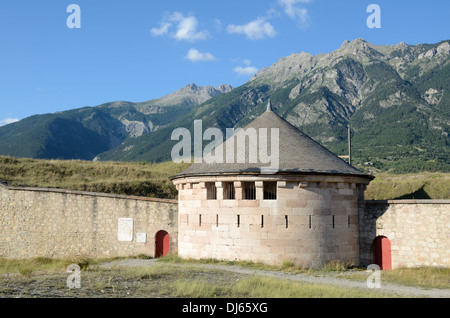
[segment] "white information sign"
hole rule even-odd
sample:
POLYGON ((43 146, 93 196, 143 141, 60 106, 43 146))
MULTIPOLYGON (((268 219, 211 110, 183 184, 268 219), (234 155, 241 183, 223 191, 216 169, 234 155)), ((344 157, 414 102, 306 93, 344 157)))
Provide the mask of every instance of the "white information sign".
POLYGON ((146 243, 146 233, 137 233, 136 236, 136 241, 139 243, 146 243))
POLYGON ((131 218, 119 218, 118 221, 118 240, 121 241, 127 241, 129 242, 133 240, 133 219, 131 218))

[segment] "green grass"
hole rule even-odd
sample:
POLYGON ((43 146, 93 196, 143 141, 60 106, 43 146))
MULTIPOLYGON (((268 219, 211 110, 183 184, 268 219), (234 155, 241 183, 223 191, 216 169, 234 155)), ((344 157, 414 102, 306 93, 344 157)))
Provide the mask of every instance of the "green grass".
MULTIPOLYGON (((211 269, 206 269, 190 264, 183 268, 168 266, 161 264, 160 266, 141 268, 122 268, 114 275, 119 275, 124 279, 132 279, 141 283, 139 287, 150 293, 157 293, 172 297, 203 298, 301 298, 321 297, 332 298, 360 298, 383 297, 392 297, 392 295, 363 290, 338 287, 321 284, 314 284, 295 282, 277 278, 255 275, 240 275, 234 274, 231 280, 228 272, 211 269), (145 279, 152 284, 144 284, 145 279)), ((103 290, 111 285, 111 279, 105 281, 104 285, 98 285, 95 287, 103 290)))
POLYGON ((334 286, 322 284, 314 284, 295 282, 270 277, 258 276, 253 276, 253 277, 237 282, 233 287, 233 295, 245 295, 246 297, 257 298, 362 298, 385 297, 394 297, 391 295, 371 292, 366 290, 345 288, 338 286, 334 286))
POLYGON ((41 257, 37 257, 37 258, 18 260, 0 258, 0 275, 5 274, 11 274, 18 273, 24 276, 31 276, 32 273, 40 271, 62 270, 67 268, 68 265, 73 264, 78 264, 83 271, 85 269, 94 261, 81 258, 61 260, 59 259, 52 259, 41 257))
POLYGON ((204 298, 225 297, 232 297, 232 288, 228 286, 220 286, 216 284, 207 281, 201 280, 191 281, 193 280, 175 280, 171 286, 173 290, 171 294, 176 297, 204 298))
POLYGON ((182 258, 176 255, 170 254, 166 256, 158 259, 158 262, 164 263, 183 264, 204 264, 227 265, 231 266, 234 265, 257 270, 282 270, 288 272, 296 273, 305 272, 311 271, 311 269, 300 267, 288 261, 279 266, 269 265, 260 262, 244 261, 235 261, 212 259, 213 258, 204 259, 200 259, 182 258))
POLYGON ((401 268, 389 271, 382 271, 382 279, 392 283, 410 286, 415 286, 427 288, 441 288, 450 289, 450 268, 443 268, 423 267, 418 268, 401 268))
POLYGON ((205 264, 228 265, 234 265, 251 269, 273 271, 280 271, 292 273, 310 273, 333 272, 339 272, 354 268, 353 264, 339 261, 333 261, 328 263, 321 267, 313 268, 298 265, 288 260, 283 261, 281 265, 269 265, 261 262, 243 261, 233 261, 213 259, 212 258, 204 259, 186 259, 172 254, 158 259, 158 262, 164 263, 187 264, 205 264))
MULTIPOLYGON (((199 264, 219 264, 226 263, 212 259, 200 261, 184 260, 172 256, 154 265, 145 267, 114 267, 110 269, 99 268, 98 264, 111 260, 77 259, 57 260, 45 258, 37 258, 25 260, 12 260, 0 259, 0 280, 6 279, 5 274, 20 274, 21 284, 25 284, 29 278, 35 282, 40 281, 46 284, 59 284, 56 288, 60 290, 65 289, 66 270, 68 265, 75 262, 82 266, 82 292, 94 297, 178 297, 201 298, 301 298, 354 298, 399 297, 373 290, 349 288, 335 285, 305 283, 274 277, 255 274, 245 274, 235 273, 215 268, 204 268, 199 264), (49 282, 46 273, 50 273, 55 282, 49 282)), ((382 282, 427 288, 450 288, 450 269, 434 268, 425 268, 401 269, 381 272, 381 278, 382 282)), ((336 277, 365 281, 369 274, 364 271, 348 270, 345 264, 334 262, 321 269, 309 270, 297 267, 289 262, 285 262, 280 266, 270 266, 247 262, 236 262, 230 264, 259 269, 308 274, 313 276, 336 277)))
MULTIPOLYGON (((365 268, 356 267, 349 263, 345 263, 338 261, 330 262, 319 268, 309 268, 296 265, 289 261, 285 261, 279 266, 256 263, 248 261, 224 261, 213 259, 202 259, 198 260, 192 259, 183 259, 175 255, 169 255, 158 260, 158 262, 166 263, 185 264, 207 264, 230 265, 236 265, 246 268, 270 271, 280 271, 294 274, 323 275, 330 274, 337 277, 353 279, 363 281, 367 280, 368 274, 365 268)), ((450 268, 424 267, 418 268, 403 268, 386 271, 382 271, 382 281, 401 285, 428 288, 443 288, 450 289, 450 268)))
POLYGON ((312 284, 296 282, 269 277, 255 275, 249 278, 246 278, 232 282, 227 286, 219 286, 206 281, 184 281, 178 280, 173 283, 174 292, 174 296, 181 297, 206 298, 220 297, 223 298, 317 298, 363 298, 386 297, 393 297, 392 295, 377 293, 355 289, 345 288, 320 284, 312 284))
MULTIPOLYGON (((0 179, 7 181, 9 185, 52 188, 131 195, 176 199, 177 191, 169 177, 187 168, 190 164, 177 164, 169 162, 155 164, 143 163, 103 162, 77 161, 22 159, 0 156, 0 179)), ((377 174, 375 179, 368 186, 364 196, 368 200, 382 200, 404 198, 424 199, 428 198, 435 199, 450 199, 450 173, 424 173, 398 175, 383 173, 377 174)))
POLYGON ((365 192, 365 200, 371 200, 406 199, 450 199, 450 173, 419 173, 399 175, 394 175, 383 173, 381 174, 377 174, 375 179, 369 184, 365 192))
POLYGON ((143 196, 173 199, 177 197, 177 190, 168 178, 188 167, 188 164, 177 164, 170 162, 156 164, 140 163, 96 162, 72 160, 68 161, 56 160, 20 159, 0 156, 0 179, 7 181, 8 185, 68 189, 73 190, 143 196))
MULTIPOLYGON (((49 271, 66 271, 67 267, 72 264, 76 264, 80 266, 80 270, 84 271, 93 266, 95 266, 102 262, 109 261, 113 259, 93 259, 82 257, 76 257, 64 259, 54 259, 43 257, 34 257, 36 258, 22 259, 12 259, 0 258, 0 275, 7 274, 20 274, 26 276, 31 276, 34 272, 49 271)), ((113 258, 117 260, 121 258, 113 258)))
MULTIPOLYGON (((424 267, 420 267, 416 268, 400 268, 381 272, 381 281, 394 284, 417 287, 426 288, 450 289, 450 268, 424 267)), ((367 279, 366 275, 361 275, 361 273, 357 273, 357 274, 345 276, 348 278, 362 281, 367 279)))

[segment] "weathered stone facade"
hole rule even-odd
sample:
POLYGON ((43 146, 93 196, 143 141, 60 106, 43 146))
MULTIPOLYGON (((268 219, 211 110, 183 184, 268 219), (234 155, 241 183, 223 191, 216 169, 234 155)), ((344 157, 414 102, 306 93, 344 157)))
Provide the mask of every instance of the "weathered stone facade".
POLYGON ((362 201, 359 206, 360 248, 360 257, 362 265, 374 264, 374 239, 379 236, 385 236, 390 240, 391 248, 392 268, 426 266, 437 266, 450 267, 450 200, 390 200, 388 201, 362 201))
POLYGON ((173 180, 179 191, 179 243, 178 252, 181 257, 200 259, 209 258, 232 260, 247 260, 272 264, 281 264, 284 260, 307 266, 319 266, 331 261, 340 261, 359 264, 358 199, 362 197, 365 185, 370 181, 359 177, 310 175, 296 176, 254 176, 237 175, 214 177, 187 177, 173 180), (277 182, 276 200, 264 199, 263 188, 265 182, 277 182), (254 183, 256 187, 256 199, 245 199, 243 188, 244 183, 254 183), (234 199, 225 199, 224 184, 232 182, 235 190, 234 199), (217 190, 217 199, 207 199, 207 183, 214 183, 217 190))
POLYGON ((179 189, 179 254, 183 257, 257 261, 270 264, 280 264, 287 261, 306 266, 320 266, 331 261, 338 261, 359 264, 358 200, 362 200, 365 187, 374 177, 361 172, 326 149, 274 112, 269 101, 265 112, 251 122, 201 158, 197 158, 191 166, 170 178, 179 189), (270 142, 268 136, 270 130, 270 142))
POLYGON ((68 258, 77 256, 88 257, 105 257, 126 256, 143 254, 154 257, 155 252, 155 234, 162 229, 170 234, 170 252, 177 252, 177 220, 178 208, 177 201, 73 191, 50 189, 6 187, 0 184, 0 257, 11 258, 27 258, 39 256, 55 258, 68 258), (120 218, 132 218, 131 241, 118 241, 118 222, 120 218), (137 242, 137 234, 140 233, 141 240, 145 232, 145 242, 137 242))
POLYGON ((424 266, 450 266, 450 200, 413 200, 361 201, 364 186, 351 179, 339 177, 325 179, 318 177, 289 178, 274 176, 261 179, 250 176, 227 176, 229 177, 187 178, 178 181, 180 201, 167 200, 50 189, 22 188, 0 186, 0 257, 11 258, 28 258, 40 256, 56 258, 134 256, 140 254, 155 257, 155 234, 162 229, 170 234, 170 252, 185 257, 259 261, 272 264, 279 264, 286 260, 307 265, 316 265, 333 260, 347 261, 364 266, 374 263, 374 241, 376 237, 385 236, 391 241, 392 268, 424 266), (133 222, 133 232, 131 241, 118 241, 118 221, 122 218, 131 218, 133 222), (277 200, 264 200, 263 181, 277 181, 277 200), (255 200, 243 200, 243 183, 255 181, 255 200), (235 187, 235 200, 224 200, 221 186, 226 182, 232 182, 235 187), (217 187, 217 200, 208 200, 205 184, 212 181, 217 187), (146 242, 138 242, 137 235, 146 233, 146 242))

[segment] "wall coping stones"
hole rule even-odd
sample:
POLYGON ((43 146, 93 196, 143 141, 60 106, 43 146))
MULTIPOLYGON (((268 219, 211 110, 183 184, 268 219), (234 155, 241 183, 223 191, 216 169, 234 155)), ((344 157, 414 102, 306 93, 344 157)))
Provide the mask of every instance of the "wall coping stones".
POLYGON ((450 200, 446 199, 403 199, 399 200, 366 200, 359 203, 370 204, 450 204, 450 200))
MULTIPOLYGON (((155 198, 150 197, 132 196, 115 194, 92 192, 72 190, 52 188, 27 187, 13 186, 9 186, 2 180, 0 180, 0 187, 3 187, 9 190, 25 191, 48 192, 71 194, 83 195, 100 197, 104 197, 124 199, 130 199, 146 201, 161 202, 169 203, 178 204, 178 200, 155 198)), ((400 200, 365 200, 358 203, 371 204, 450 204, 450 199, 402 199, 400 200)))
POLYGON ((45 192, 49 192, 67 194, 82 195, 87 196, 104 197, 122 199, 146 201, 157 202, 162 202, 167 203, 178 204, 178 200, 166 199, 148 197, 134 196, 114 194, 82 191, 62 189, 52 188, 27 187, 13 186, 9 186, 4 183, 0 183, 0 187, 5 187, 7 190, 24 191, 45 192))

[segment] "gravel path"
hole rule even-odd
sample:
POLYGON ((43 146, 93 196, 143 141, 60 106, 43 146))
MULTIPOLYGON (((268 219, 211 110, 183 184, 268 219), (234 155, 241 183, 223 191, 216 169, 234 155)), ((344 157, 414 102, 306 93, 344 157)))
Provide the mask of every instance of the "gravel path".
MULTIPOLYGON (((197 264, 194 265, 197 267, 204 268, 227 271, 242 274, 269 276, 277 278, 309 283, 334 285, 351 288, 355 288, 368 289, 366 281, 362 282, 342 278, 334 277, 337 274, 322 274, 318 275, 296 274, 292 274, 279 271, 271 271, 245 268, 234 265, 197 264)), ((405 297, 420 297, 443 298, 450 298, 450 289, 425 289, 417 287, 404 286, 388 283, 383 283, 382 278, 382 271, 381 274, 381 287, 372 289, 374 291, 395 294, 405 297)), ((147 260, 141 259, 127 259, 101 264, 100 267, 105 268, 109 268, 125 266, 150 266, 161 263, 156 262, 156 258, 147 260)), ((171 264, 167 266, 187 266, 184 264, 171 264)))

